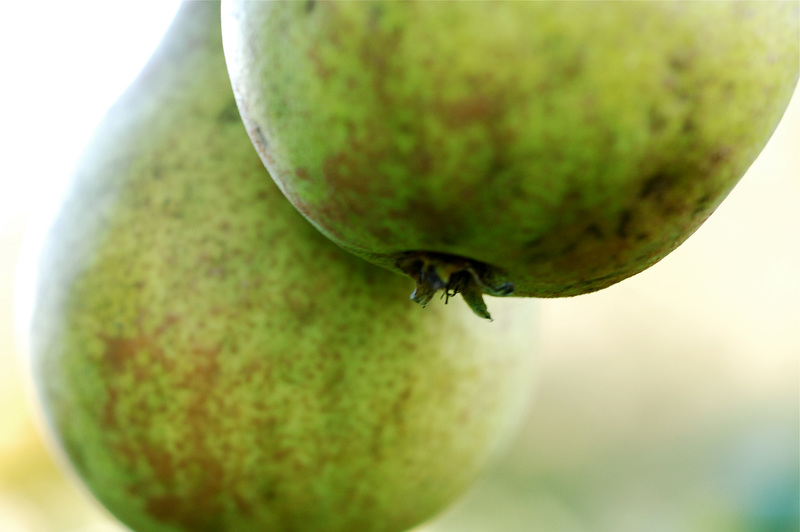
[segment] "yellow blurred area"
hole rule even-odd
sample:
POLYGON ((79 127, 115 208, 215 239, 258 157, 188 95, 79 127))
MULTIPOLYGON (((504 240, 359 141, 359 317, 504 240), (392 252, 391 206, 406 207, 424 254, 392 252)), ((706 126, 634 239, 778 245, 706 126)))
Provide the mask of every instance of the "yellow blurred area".
MULTIPOLYGON (((763 154, 713 217, 678 250, 648 271, 602 292, 570 299, 542 301, 540 385, 535 406, 511 449, 465 498, 421 532, 494 532, 660 531, 780 532, 797 531, 800 475, 798 471, 800 319, 800 94, 796 94, 790 109, 763 154)), ((95 532, 120 530, 54 462, 39 433, 26 370, 14 336, 12 299, 25 221, 20 219, 0 229, 0 532, 95 532)))

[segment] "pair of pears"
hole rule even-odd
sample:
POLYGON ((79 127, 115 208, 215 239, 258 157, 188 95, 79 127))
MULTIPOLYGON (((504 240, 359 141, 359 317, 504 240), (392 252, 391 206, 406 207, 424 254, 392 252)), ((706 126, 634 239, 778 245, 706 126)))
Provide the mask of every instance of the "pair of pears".
POLYGON ((419 283, 414 298, 426 305, 438 290, 461 294, 476 314, 489 316, 482 295, 567 296, 600 288, 643 269, 675 247, 712 211, 762 147, 784 108, 797 77, 797 23, 791 19, 793 4, 596 2, 592 3, 310 2, 225 2, 208 2, 186 2, 149 64, 106 116, 81 159, 40 253, 30 341, 34 376, 46 419, 60 449, 87 487, 119 520, 136 531, 403 531, 431 517, 462 493, 502 447, 527 407, 534 372, 535 308, 524 298, 497 299, 494 323, 475 319, 466 307, 434 305, 423 312, 406 300, 406 273, 419 283))

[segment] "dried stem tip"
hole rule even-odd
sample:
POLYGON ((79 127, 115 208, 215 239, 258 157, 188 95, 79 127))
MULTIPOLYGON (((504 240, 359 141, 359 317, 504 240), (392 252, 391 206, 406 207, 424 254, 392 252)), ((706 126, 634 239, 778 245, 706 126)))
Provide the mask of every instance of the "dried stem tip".
POLYGON ((450 297, 460 294, 474 313, 483 318, 492 320, 483 298, 483 294, 502 297, 511 295, 514 291, 514 284, 509 282, 493 285, 488 281, 492 276, 492 268, 486 264, 456 256, 431 252, 409 252, 397 261, 397 267, 414 279, 416 283, 416 287, 410 298, 424 307, 430 302, 437 291, 442 290, 447 304, 450 297))

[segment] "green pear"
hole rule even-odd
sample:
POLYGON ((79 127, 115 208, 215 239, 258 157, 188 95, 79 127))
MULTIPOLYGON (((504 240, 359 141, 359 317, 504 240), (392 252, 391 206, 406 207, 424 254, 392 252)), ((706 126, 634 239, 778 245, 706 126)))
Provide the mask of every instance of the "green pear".
POLYGON ((327 237, 351 252, 394 271, 411 275, 418 283, 414 298, 425 305, 436 291, 460 292, 481 316, 487 313, 480 294, 546 297, 572 296, 602 289, 646 269, 675 249, 707 219, 759 154, 785 110, 798 77, 798 2, 564 1, 506 2, 255 2, 227 0, 223 4, 223 44, 234 91, 251 140, 285 196, 327 237))
POLYGON ((41 249, 30 329, 32 371, 47 426, 80 479, 106 508, 133 530, 152 532, 201 531, 367 532, 404 530, 435 514, 465 490, 503 446, 527 408, 534 370, 533 337, 535 310, 526 304, 497 309, 503 318, 494 323, 476 323, 470 311, 450 312, 442 304, 425 311, 403 299, 405 279, 338 249, 299 215, 269 178, 239 119, 223 56, 218 2, 187 2, 143 72, 109 111, 83 154, 41 249))

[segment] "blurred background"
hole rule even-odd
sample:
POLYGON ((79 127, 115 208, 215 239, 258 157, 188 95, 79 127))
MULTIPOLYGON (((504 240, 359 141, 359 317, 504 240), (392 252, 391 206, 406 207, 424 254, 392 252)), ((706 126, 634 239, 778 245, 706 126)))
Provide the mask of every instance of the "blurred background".
MULTIPOLYGON (((540 378, 536 404, 508 452, 459 503, 419 530, 427 532, 514 532, 643 531, 796 532, 800 527, 800 127, 800 94, 796 94, 791 106, 764 152, 719 210, 684 245, 650 270, 601 292, 576 298, 541 301, 540 378)), ((29 270, 19 262, 26 238, 40 213, 52 203, 96 123, 145 62, 172 17, 178 2, 107 2, 78 0, 65 3, 8 3, 0 20, 0 51, 5 78, 0 91, 0 449, 0 532, 112 532, 121 530, 55 462, 40 431, 14 315, 14 292, 29 270)))

